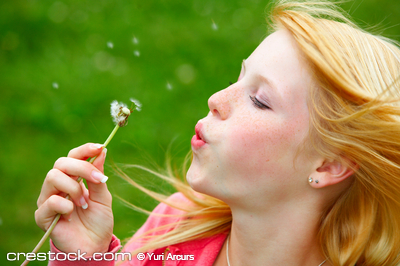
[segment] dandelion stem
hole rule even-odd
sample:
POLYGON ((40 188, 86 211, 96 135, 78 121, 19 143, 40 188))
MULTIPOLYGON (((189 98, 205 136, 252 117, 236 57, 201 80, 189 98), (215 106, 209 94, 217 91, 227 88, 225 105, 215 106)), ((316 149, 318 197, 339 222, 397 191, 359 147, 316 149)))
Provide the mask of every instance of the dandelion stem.
MULTIPOLYGON (((103 145, 105 149, 106 145, 107 146, 114 136, 119 128, 121 127, 117 124, 114 128, 113 130, 103 145)), ((98 157, 96 156, 94 157, 93 157, 88 161, 91 163, 95 162, 93 161, 98 157)), ((82 177, 78 177, 77 182, 80 182, 82 179, 82 177)))
MULTIPOLYGON (((41 247, 47 239, 55 227, 61 216, 61 214, 57 214, 50 226, 42 238, 36 246, 32 252, 33 253, 37 253, 41 247)), ((120 127, 118 124, 117 124, 106 140, 103 145, 104 149, 110 142, 120 127)), ((92 164, 97 157, 97 156, 90 158, 89 162, 92 164)), ((29 260, 25 260, 21 265, 22 266, 26 266, 29 262, 29 260)), ((82 177, 78 177, 77 182, 80 182, 82 179, 82 177)), ((69 199, 70 199, 70 195, 68 195, 64 198, 69 199)))
POLYGON ((104 147, 106 147, 112 139, 116 133, 117 131, 117 130, 121 127, 117 124, 107 139, 104 144, 104 147))

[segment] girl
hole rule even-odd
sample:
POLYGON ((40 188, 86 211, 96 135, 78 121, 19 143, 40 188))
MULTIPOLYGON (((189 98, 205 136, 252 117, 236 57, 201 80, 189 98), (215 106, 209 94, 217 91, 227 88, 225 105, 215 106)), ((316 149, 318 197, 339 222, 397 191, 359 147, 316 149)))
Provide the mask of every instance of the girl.
MULTIPOLYGON (((257 265, 325 266, 376 265, 399 265, 400 258, 400 110, 397 104, 399 94, 400 50, 393 41, 367 33, 356 26, 331 2, 321 2, 280 0, 273 5, 270 18, 273 31, 244 62, 237 82, 210 97, 208 102, 210 113, 198 122, 192 142, 193 158, 186 177, 188 185, 173 178, 161 176, 174 184, 179 192, 168 198, 149 192, 162 202, 153 212, 147 221, 122 250, 135 255, 129 260, 120 259, 119 265, 212 265, 218 266, 257 265)), ((86 144, 70 151, 67 158, 59 158, 45 179, 35 215, 37 224, 45 231, 57 213, 64 214, 52 234, 52 252, 86 252, 88 258, 96 253, 116 252, 119 248, 119 240, 112 234, 113 224, 110 194, 105 183, 107 179, 103 174, 103 164, 106 153, 100 145, 86 144), (74 181, 78 175, 87 180, 88 189, 74 181), (83 159, 99 155, 92 166, 83 159), (73 202, 64 199, 65 194, 70 194, 73 202)), ((50 265, 114 265, 114 260, 90 261, 52 261, 50 265)), ((98 253, 94 258, 102 259, 98 253)))

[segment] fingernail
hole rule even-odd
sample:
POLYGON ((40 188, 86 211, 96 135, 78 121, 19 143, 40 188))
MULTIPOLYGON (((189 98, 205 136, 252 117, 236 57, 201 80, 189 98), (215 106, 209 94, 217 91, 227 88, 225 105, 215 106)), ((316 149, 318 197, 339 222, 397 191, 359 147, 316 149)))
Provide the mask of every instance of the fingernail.
POLYGON ((92 173, 92 177, 97 180, 101 182, 101 183, 105 183, 108 179, 108 177, 104 175, 97 171, 93 170, 92 173))
POLYGON ((107 148, 104 148, 103 150, 105 154, 106 156, 107 154, 107 148))
POLYGON ((86 202, 84 197, 82 196, 79 201, 81 205, 81 206, 83 209, 87 209, 88 208, 88 204, 86 202))
POLYGON ((100 149, 101 148, 105 146, 101 144, 92 144, 92 147, 96 149, 100 149))

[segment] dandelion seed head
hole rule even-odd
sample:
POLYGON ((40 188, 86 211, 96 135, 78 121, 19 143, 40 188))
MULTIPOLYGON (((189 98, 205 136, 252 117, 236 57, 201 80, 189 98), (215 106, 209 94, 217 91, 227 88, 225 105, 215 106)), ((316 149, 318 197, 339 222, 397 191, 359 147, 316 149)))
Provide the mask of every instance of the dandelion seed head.
POLYGON ((112 42, 107 42, 107 47, 111 49, 113 49, 114 45, 112 42))
POLYGON ((137 38, 135 37, 134 36, 132 40, 133 44, 137 45, 139 42, 137 38))
POLYGON ((139 57, 140 56, 140 52, 137 50, 135 50, 134 53, 135 56, 139 57))
POLYGON ((114 123, 119 125, 121 127, 126 126, 128 122, 128 118, 133 111, 135 110, 140 111, 141 109, 141 103, 137 100, 133 98, 129 99, 133 104, 132 108, 130 110, 125 103, 119 102, 115 100, 111 103, 111 110, 110 108, 112 118, 114 123))
POLYGON ((115 100, 111 103, 111 107, 110 109, 112 118, 114 123, 120 125, 118 126, 122 127, 127 125, 127 120, 131 112, 125 104, 121 102, 115 100))
POLYGON ((131 113, 130 109, 129 109, 126 107, 122 107, 121 111, 126 115, 130 115, 131 113))
POLYGON ((54 89, 58 89, 59 88, 59 84, 57 82, 53 82, 52 85, 52 86, 54 89))
POLYGON ((167 90, 172 90, 172 87, 171 83, 167 82, 166 86, 167 90))

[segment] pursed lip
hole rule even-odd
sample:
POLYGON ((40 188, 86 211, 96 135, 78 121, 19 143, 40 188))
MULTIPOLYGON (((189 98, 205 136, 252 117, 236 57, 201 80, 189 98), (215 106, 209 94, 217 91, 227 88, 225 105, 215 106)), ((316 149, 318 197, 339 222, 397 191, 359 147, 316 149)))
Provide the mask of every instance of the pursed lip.
POLYGON ((195 127, 195 133, 198 138, 199 139, 205 142, 206 142, 202 133, 202 129, 203 125, 201 123, 197 123, 195 127))
POLYGON ((191 142, 191 143, 193 150, 195 150, 199 149, 207 143, 202 132, 202 127, 204 126, 200 123, 197 123, 195 127, 195 134, 192 139, 191 142))

